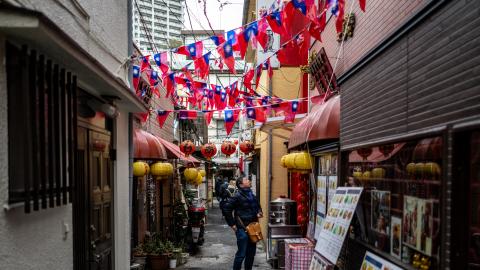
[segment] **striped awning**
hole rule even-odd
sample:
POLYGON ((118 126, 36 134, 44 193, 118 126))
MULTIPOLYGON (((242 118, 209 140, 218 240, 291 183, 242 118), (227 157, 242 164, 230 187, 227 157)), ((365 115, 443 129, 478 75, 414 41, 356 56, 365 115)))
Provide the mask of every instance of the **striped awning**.
POLYGON ((340 107, 340 96, 337 95, 331 98, 324 103, 314 106, 309 114, 296 125, 295 126, 290 136, 288 148, 290 149, 312 141, 331 139, 339 139, 340 107))

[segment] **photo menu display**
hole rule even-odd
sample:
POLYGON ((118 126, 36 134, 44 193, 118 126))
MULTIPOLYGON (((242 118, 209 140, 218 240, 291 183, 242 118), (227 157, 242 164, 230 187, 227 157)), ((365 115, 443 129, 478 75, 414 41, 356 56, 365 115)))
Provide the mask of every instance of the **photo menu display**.
POLYGON ((331 262, 331 263, 336 264, 345 238, 347 236, 350 224, 361 195, 363 188, 359 187, 338 187, 330 203, 326 217, 322 225, 322 229, 318 238, 317 244, 315 248, 316 251, 331 262))

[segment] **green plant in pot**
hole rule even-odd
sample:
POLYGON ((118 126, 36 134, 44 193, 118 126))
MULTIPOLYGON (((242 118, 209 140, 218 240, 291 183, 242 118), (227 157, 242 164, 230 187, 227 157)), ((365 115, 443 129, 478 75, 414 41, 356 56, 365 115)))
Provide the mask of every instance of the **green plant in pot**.
POLYGON ((151 238, 146 241, 144 245, 144 251, 148 254, 147 258, 150 266, 150 269, 155 270, 165 270, 169 268, 169 258, 171 251, 169 254, 169 245, 165 245, 161 238, 159 234, 153 234, 151 238))
POLYGON ((146 265, 147 252, 145 251, 144 246, 145 245, 141 244, 134 248, 133 252, 134 262, 144 266, 146 265))

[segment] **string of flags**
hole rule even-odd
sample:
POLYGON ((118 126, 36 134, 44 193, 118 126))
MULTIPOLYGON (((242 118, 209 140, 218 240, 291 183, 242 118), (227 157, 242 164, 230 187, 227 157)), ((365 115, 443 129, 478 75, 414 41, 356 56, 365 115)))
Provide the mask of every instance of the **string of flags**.
MULTIPOLYGON (((321 42, 321 34, 326 26, 327 9, 331 11, 332 15, 336 16, 336 31, 341 33, 344 18, 345 6, 345 0, 331 0, 324 1, 318 10, 314 0, 292 0, 285 3, 276 2, 267 10, 260 11, 260 18, 248 24, 229 31, 225 35, 215 35, 205 39, 173 49, 173 53, 190 57, 193 61, 178 71, 171 71, 169 66, 168 57, 169 51, 160 52, 152 55, 146 55, 132 59, 136 62, 132 67, 133 85, 138 95, 143 96, 149 91, 160 97, 159 87, 163 86, 166 91, 165 97, 170 99, 174 105, 186 102, 199 110, 156 110, 157 120, 162 127, 170 113, 174 112, 178 114, 179 119, 196 119, 199 112, 204 114, 207 124, 211 121, 214 111, 224 111, 225 125, 228 135, 241 114, 245 114, 247 118, 264 123, 270 111, 285 114, 285 122, 293 122, 297 112, 302 111, 301 107, 303 98, 292 100, 283 100, 277 97, 261 95, 256 92, 263 70, 267 70, 267 76, 272 77, 271 57, 276 56, 281 65, 287 64, 298 56, 303 51, 308 51, 310 36, 321 42), (248 69, 241 77, 245 91, 239 89, 240 81, 236 81, 224 87, 206 82, 209 76, 212 56, 212 51, 204 52, 204 41, 210 40, 214 42, 219 58, 213 63, 221 69, 226 66, 231 74, 236 74, 236 55, 243 59, 250 44, 255 48, 259 45, 265 50, 268 45, 268 29, 284 38, 287 37, 287 41, 261 63, 248 69), (188 97, 179 97, 176 90, 177 85, 181 85, 188 90, 188 97), (147 78, 148 86, 138 90, 139 82, 143 75, 147 78), (298 27, 298 18, 303 18, 304 25, 298 32, 293 33, 294 26, 298 27), (151 66, 150 61, 151 56, 161 74, 151 66), (193 73, 190 67, 193 62, 193 73)), ((366 0, 358 0, 361 10, 365 12, 366 0)), ((141 116, 146 120, 148 113, 141 116)))

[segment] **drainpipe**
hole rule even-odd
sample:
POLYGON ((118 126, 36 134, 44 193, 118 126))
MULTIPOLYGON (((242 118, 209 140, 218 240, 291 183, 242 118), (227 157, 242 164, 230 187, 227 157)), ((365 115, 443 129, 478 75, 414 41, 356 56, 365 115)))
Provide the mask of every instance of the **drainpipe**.
MULTIPOLYGON (((132 113, 129 113, 128 122, 128 138, 129 146, 128 144, 129 156, 129 179, 130 177, 129 186, 129 205, 130 209, 129 214, 129 220, 131 232, 131 246, 137 243, 132 243, 135 241, 134 232, 136 232, 136 225, 136 221, 134 224, 133 213, 134 210, 133 205, 133 182, 133 171, 132 167, 133 161, 133 117, 132 113)), ((129 58, 133 53, 133 13, 133 9, 132 0, 127 0, 127 24, 128 37, 127 41, 128 43, 128 47, 127 52, 129 58)), ((129 64, 127 65, 128 69, 128 82, 130 82, 130 86, 133 90, 133 83, 131 79, 132 77, 132 71, 129 64)))
MULTIPOLYGON (((268 179, 269 183, 268 188, 269 186, 268 201, 268 213, 267 217, 269 217, 270 213, 270 203, 272 199, 272 182, 273 178, 272 173, 272 162, 273 150, 272 152, 273 146, 272 148, 273 140, 273 136, 271 131, 268 135, 270 137, 268 138, 269 144, 269 149, 268 168, 268 179)), ((273 96, 273 86, 272 79, 269 79, 269 83, 268 87, 269 91, 269 96, 273 96)))

